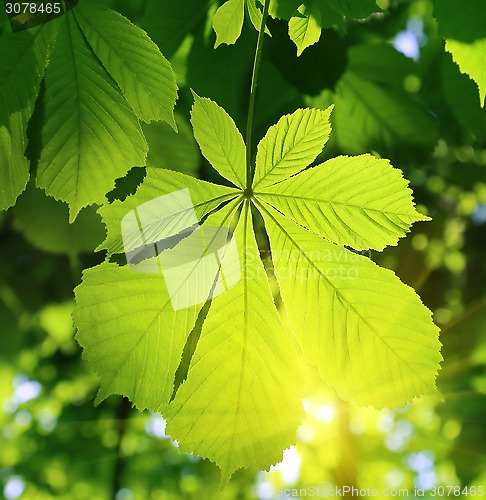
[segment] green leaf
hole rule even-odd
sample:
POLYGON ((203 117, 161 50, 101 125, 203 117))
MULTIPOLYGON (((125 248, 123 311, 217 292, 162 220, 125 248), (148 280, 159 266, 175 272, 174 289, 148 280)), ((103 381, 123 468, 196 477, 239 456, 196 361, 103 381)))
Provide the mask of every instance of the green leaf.
POLYGON ((99 6, 90 2, 80 2, 75 12, 76 18, 85 36, 94 52, 118 85, 138 118, 146 122, 164 120, 176 129, 173 111, 177 97, 177 87, 174 73, 169 63, 161 53, 159 49, 143 30, 134 25, 126 18, 114 11, 99 6))
POLYGON ((209 99, 200 97, 194 94, 195 101, 191 111, 191 121, 196 139, 204 156, 219 173, 238 187, 244 188, 246 184, 246 168, 245 157, 246 153, 244 141, 232 118, 227 114, 225 110, 209 99))
POLYGON ((180 387, 175 398, 164 415, 167 419, 167 432, 178 441, 181 451, 194 452, 213 461, 221 468, 223 485, 234 471, 243 466, 264 470, 282 458, 282 450, 295 441, 295 431, 303 415, 301 402, 302 382, 297 367, 297 356, 290 333, 283 326, 274 303, 263 265, 260 259, 252 225, 250 207, 246 201, 234 235, 240 256, 241 280, 225 293, 213 298, 186 380, 180 387))
POLYGON ((194 325, 197 315, 197 306, 175 311, 172 306, 170 297, 162 274, 146 274, 134 272, 131 268, 105 263, 83 272, 83 283, 75 288, 76 306, 74 317, 78 330, 76 338, 84 350, 83 355, 100 377, 101 386, 97 398, 97 404, 113 393, 127 396, 141 410, 146 408, 155 411, 168 402, 172 392, 173 381, 187 336, 194 325))
POLYGON ((24 155, 24 151, 26 146, 25 125, 21 112, 17 112, 9 117, 7 126, 0 124, 0 210, 4 210, 14 205, 18 197, 25 188, 29 179, 29 162, 24 155))
POLYGON ((486 98, 486 38, 469 43, 465 43, 450 39, 446 41, 446 50, 451 53, 454 60, 458 65, 462 73, 467 74, 470 78, 476 82, 479 90, 481 107, 484 107, 486 98))
POLYGON ((292 16, 298 15, 297 9, 302 4, 301 0, 270 0, 269 13, 272 17, 281 19, 290 20, 292 16))
POLYGON ((142 128, 149 147, 149 151, 146 162, 146 167, 160 168, 179 171, 186 174, 196 176, 200 163, 200 156, 199 149, 192 133, 192 130, 187 120, 180 115, 176 114, 175 116, 178 133, 177 133, 165 123, 159 122, 148 124, 144 124, 142 128))
MULTIPOLYGON (((245 0, 245 2, 250 20, 257 31, 261 30, 260 29, 262 18, 263 17, 262 13, 257 6, 257 2, 260 6, 261 4, 259 0, 245 0)), ((270 36, 272 36, 268 28, 269 27, 265 27, 265 33, 270 36)))
POLYGON ((436 121, 423 105, 412 99, 404 92, 378 85, 351 72, 346 72, 340 80, 334 99, 336 108, 333 123, 340 147, 348 154, 357 154, 366 151, 375 150, 384 155, 394 155, 398 152, 402 152, 406 155, 410 155, 410 146, 419 149, 428 150, 434 146, 438 138, 436 121))
MULTIPOLYGON (((453 61, 451 54, 445 52, 441 59, 441 77, 443 85, 444 96, 447 102, 460 126, 471 131, 479 141, 486 141, 486 114, 482 108, 478 106, 478 93, 476 84, 466 75, 461 73, 457 65, 453 61)), ((454 168, 460 178, 462 178, 462 169, 458 170, 454 168)), ((475 182, 472 178, 468 178, 467 183, 475 182)), ((477 173, 472 176, 476 178, 477 173)))
POLYGON ((419 214, 415 209, 408 183, 403 177, 401 171, 392 167, 388 160, 377 159, 370 155, 363 155, 354 157, 339 156, 268 188, 254 193, 257 197, 266 201, 283 214, 303 226, 335 243, 361 250, 372 248, 381 251, 388 245, 396 245, 399 238, 405 236, 413 222, 429 219, 419 214))
POLYGON ((446 50, 452 54, 454 60, 462 72, 466 74, 475 81, 479 89, 481 107, 484 107, 486 95, 486 12, 483 0, 471 0, 464 2, 457 0, 435 2, 434 14, 439 23, 439 31, 446 40, 446 50))
POLYGON ((191 34, 196 26, 201 22, 208 10, 210 2, 209 0, 178 0, 175 2, 172 0, 148 0, 145 13, 141 20, 141 26, 145 29, 164 55, 168 58, 172 58, 181 44, 187 36, 191 34))
POLYGON ((344 26, 344 19, 343 14, 333 9, 332 5, 327 2, 319 0, 312 0, 314 3, 315 9, 319 11, 318 18, 320 18, 320 24, 322 28, 328 28, 334 26, 341 30, 344 26))
POLYGON ((417 396, 435 394, 435 380, 441 359, 439 352, 438 328, 433 324, 430 312, 411 288, 400 282, 393 272, 379 267, 368 259, 324 240, 286 218, 266 204, 260 206, 270 240, 275 273, 292 328, 300 340, 306 359, 317 366, 322 378, 334 387, 341 398, 376 407, 399 407, 417 396))
POLYGON ((224 4, 219 7, 213 17, 213 27, 217 37, 215 44, 215 49, 221 44, 234 44, 241 34, 244 18, 244 6, 245 0, 227 0, 224 4))
POLYGON ((392 44, 384 42, 383 43, 363 44, 354 45, 350 47, 347 54, 348 58, 347 70, 365 80, 376 84, 384 88, 403 89, 405 79, 417 71, 416 62, 395 49, 392 44))
POLYGON ((253 185, 254 190, 261 189, 286 179, 302 170, 315 160, 322 150, 329 136, 331 130, 329 119, 332 106, 325 110, 313 109, 299 109, 292 114, 283 116, 275 125, 271 126, 257 147, 256 167, 253 185))
MULTIPOLYGON (((121 221, 126 214, 139 206, 160 196, 184 189, 189 189, 190 194, 198 221, 224 202, 236 197, 240 192, 235 189, 226 187, 199 180, 181 173, 155 168, 147 168, 147 174, 144 181, 135 194, 122 201, 115 200, 112 204, 101 206, 99 210, 107 229, 107 237, 97 250, 106 249, 109 255, 124 252, 124 247, 121 230, 121 221)), ((177 216, 178 212, 172 215, 177 216)))
POLYGON ((461 0, 436 0, 434 3, 434 15, 437 19, 439 23, 439 31, 442 36, 447 39, 452 39, 463 42, 470 43, 476 40, 486 37, 486 13, 483 0, 469 0, 465 2, 461 0))
POLYGON ((299 109, 270 128, 258 146, 253 196, 247 200, 243 140, 231 118, 214 102, 196 96, 191 118, 196 138, 206 158, 239 188, 221 187, 174 172, 148 167, 146 178, 133 195, 99 209, 108 231, 103 247, 111 254, 136 250, 156 244, 157 252, 125 268, 106 263, 86 272, 82 284, 76 291, 78 306, 75 317, 84 354, 102 378, 99 400, 114 392, 127 395, 139 407, 160 410, 167 420, 167 432, 178 441, 180 450, 207 457, 221 468, 223 486, 238 467, 267 468, 282 457, 282 450, 294 441, 296 429, 302 417, 301 346, 306 361, 317 367, 323 379, 335 388, 342 398, 376 406, 399 406, 422 394, 435 394, 435 379, 440 361, 438 331, 417 295, 389 270, 382 269, 366 258, 324 239, 322 235, 348 245, 383 247, 396 242, 420 216, 415 210, 406 180, 385 161, 367 155, 355 158, 339 157, 305 171, 322 150, 330 132, 329 117, 332 109, 299 109), (275 273, 287 316, 281 319, 274 302, 268 277, 259 255, 252 218, 252 202, 262 213, 269 238, 275 273), (214 226, 234 230, 217 251, 210 250, 209 235, 214 226), (217 276, 194 274, 193 249, 204 250, 198 255, 217 276), (130 212, 135 235, 122 234, 124 219, 130 212), (183 219, 186 228, 200 227, 187 234, 173 218, 183 219), (172 251, 183 243, 183 260, 172 251), (159 246, 166 233, 177 238, 159 246), (188 299, 199 305, 186 307, 188 299), (184 198, 175 196, 183 189, 184 198))
POLYGON ((365 18, 375 12, 379 11, 380 9, 376 4, 375 0, 320 0, 321 3, 326 3, 330 7, 343 16, 347 17, 360 19, 365 18))
POLYGON ((61 18, 50 23, 59 23, 59 31, 56 45, 52 53, 46 73, 45 115, 46 120, 42 130, 42 142, 44 146, 41 153, 38 167, 37 186, 43 188, 49 195, 67 202, 70 209, 70 221, 74 220, 81 209, 90 204, 103 202, 105 193, 114 188, 114 180, 126 174, 131 167, 144 164, 147 148, 138 120, 115 84, 93 55, 75 21, 71 11, 61 18))
POLYGON ((30 183, 26 190, 19 199, 13 210, 14 220, 14 227, 21 232, 25 239, 35 247, 48 252, 66 254, 74 257, 82 252, 92 252, 103 240, 105 233, 100 217, 96 212, 96 207, 89 207, 83 210, 71 225, 68 221, 68 207, 64 203, 58 202, 30 183))
POLYGON ((29 177, 29 162, 24 155, 27 144, 27 124, 32 114, 42 78, 44 74, 48 45, 44 32, 46 28, 40 27, 31 30, 13 34, 6 34, 0 38, 0 211, 13 206, 18 196, 26 187, 29 177))
POLYGON ((318 42, 320 38, 322 25, 321 22, 320 10, 316 8, 315 3, 308 2, 308 4, 299 6, 298 12, 302 14, 302 17, 298 16, 292 17, 289 21, 289 35, 291 39, 297 47, 297 56, 300 56, 305 49, 306 48, 318 42))

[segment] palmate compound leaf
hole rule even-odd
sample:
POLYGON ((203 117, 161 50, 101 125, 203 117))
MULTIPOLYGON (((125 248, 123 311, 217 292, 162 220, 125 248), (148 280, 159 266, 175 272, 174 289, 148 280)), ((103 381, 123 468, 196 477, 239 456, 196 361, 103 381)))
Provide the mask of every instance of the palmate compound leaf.
POLYGON ((24 155, 27 142, 27 124, 33 112, 36 99, 44 72, 49 42, 52 31, 49 26, 41 26, 37 28, 16 33, 5 34, 0 39, 0 211, 15 204, 16 199, 25 188, 29 177, 29 162, 24 155))
POLYGON ((97 56, 118 85, 137 116, 145 122, 164 120, 176 129, 173 110, 177 96, 177 87, 174 73, 169 63, 161 53, 157 46, 147 35, 143 30, 134 25, 127 19, 118 13, 89 1, 81 1, 76 9, 76 19, 80 25, 84 35, 97 56))
POLYGON ((388 160, 375 158, 369 154, 352 157, 342 156, 331 159, 322 164, 306 170, 277 184, 254 192, 257 198, 262 198, 282 213, 299 224, 335 243, 349 246, 357 250, 374 249, 382 251, 387 245, 396 245, 399 238, 405 236, 413 222, 429 219, 416 211, 408 185, 408 181, 403 178, 401 171, 392 167, 388 160))
POLYGON ((188 452, 193 451, 216 462, 221 469, 223 485, 237 468, 245 466, 255 469, 265 469, 282 458, 282 450, 295 441, 295 431, 303 416, 301 382, 297 366, 297 354, 290 334, 284 327, 276 309, 254 235, 249 202, 245 202, 234 235, 240 256, 241 278, 235 286, 223 294, 213 298, 186 380, 180 387, 168 410, 163 414, 168 418, 167 432, 179 442, 180 450, 188 452))
POLYGON ((103 202, 105 193, 114 187, 114 180, 122 176, 135 165, 143 165, 146 156, 147 148, 137 117, 115 83, 93 54, 75 19, 75 10, 71 10, 66 15, 49 23, 58 27, 56 44, 52 52, 46 74, 45 114, 46 120, 41 132, 43 147, 38 165, 37 186, 43 188, 49 195, 67 202, 70 208, 70 221, 74 220, 81 208, 90 204, 103 202))
MULTIPOLYGON (((335 387, 343 398, 380 407, 402 405, 414 397, 435 392, 435 379, 440 361, 438 331, 417 295, 390 271, 382 269, 369 260, 331 242, 300 225, 271 206, 278 197, 279 182, 299 172, 315 159, 329 135, 329 111, 306 109, 282 118, 261 141, 256 177, 262 182, 251 200, 263 214, 270 241, 275 270, 294 338, 281 323, 257 249, 249 202, 241 190, 217 186, 173 172, 148 169, 146 179, 135 194, 100 210, 109 232, 104 246, 110 253, 122 251, 120 220, 131 210, 163 194, 188 189, 201 229, 213 224, 233 228, 232 219, 237 220, 234 236, 237 253, 219 255, 220 276, 227 281, 238 276, 227 289, 205 304, 206 315, 201 316, 202 301, 196 309, 188 307, 184 315, 167 308, 167 283, 157 276, 137 274, 129 268, 106 264, 85 272, 83 283, 76 289, 78 338, 102 380, 101 398, 115 391, 129 396, 137 406, 159 409, 167 419, 167 430, 179 443, 180 449, 207 457, 216 462, 222 470, 223 484, 238 467, 267 468, 291 442, 302 414, 298 359, 292 340, 299 339, 307 361, 317 366, 323 378, 335 387), (170 356, 160 357, 160 349, 173 346, 170 356), (192 356, 185 357, 187 344, 193 347, 192 356), (164 320, 160 327, 154 325, 159 318, 164 320)), ((365 156, 372 170, 363 169, 363 158, 357 158, 357 176, 351 185, 372 182, 373 168, 384 167, 384 184, 391 174, 407 205, 412 202, 405 182, 385 165, 365 156)), ((220 155, 212 152, 212 129, 199 128, 200 143, 209 143, 209 157, 217 165, 220 155)), ((341 238, 353 233, 356 223, 342 215, 341 238)), ((345 168, 335 181, 346 182, 345 168)), ((309 170, 323 176, 321 166, 309 170)), ((146 241, 128 241, 130 248, 146 241)), ((147 239, 157 240, 157 229, 147 239)), ((373 232, 373 218, 368 229, 373 232)), ((389 240, 396 242, 396 233, 389 240)))
MULTIPOLYGON (((166 282, 161 274, 136 273, 130 268, 107 263, 85 271, 82 284, 76 290, 77 309, 74 316, 78 329, 77 339, 84 348, 84 355, 100 376, 101 386, 97 402, 114 393, 126 395, 138 407, 161 411, 168 423, 167 430, 173 438, 179 441, 180 449, 194 452, 215 462, 222 469, 222 481, 226 482, 234 471, 241 467, 266 468, 281 459, 283 450, 295 440, 296 429, 303 416, 301 385, 297 364, 297 352, 290 332, 284 328, 274 303, 254 236, 249 203, 245 202, 233 236, 237 252, 220 254, 220 268, 225 280, 230 281, 234 272, 240 278, 223 294, 213 297, 185 380, 179 388, 172 402, 168 403, 185 342, 194 325, 202 304, 174 310, 166 282)), ((238 214, 239 199, 231 202, 207 219, 202 226, 229 226, 238 214)), ((181 282, 190 278, 179 271, 181 282)))
POLYGON ((365 257, 326 241, 282 215, 267 203, 261 203, 259 207, 264 218, 267 232, 269 236, 275 273, 292 328, 300 340, 306 359, 317 366, 323 379, 333 386, 343 399, 352 400, 359 404, 380 407, 399 407, 415 397, 436 393, 435 380, 442 357, 439 352, 438 328, 433 324, 430 311, 425 307, 413 289, 403 284, 391 271, 381 268, 365 257))

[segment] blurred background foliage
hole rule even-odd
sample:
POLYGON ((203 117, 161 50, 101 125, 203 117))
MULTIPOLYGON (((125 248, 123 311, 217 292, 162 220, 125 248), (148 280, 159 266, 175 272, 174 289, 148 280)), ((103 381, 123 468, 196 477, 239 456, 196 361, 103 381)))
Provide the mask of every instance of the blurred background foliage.
MULTIPOLYGON (((434 218, 432 222, 416 224, 399 246, 368 255, 417 290, 442 330, 444 363, 438 382, 444 402, 421 400, 400 409, 378 411, 342 402, 309 371, 306 419, 298 430, 296 445, 285 451, 283 462, 255 476, 239 470, 224 491, 219 490, 219 472, 211 463, 177 452, 177 444, 164 434, 164 420, 156 414, 138 413, 124 399, 112 397, 98 407, 92 405, 98 380, 82 360, 72 326, 73 289, 80 281, 82 269, 104 260, 104 254, 93 252, 105 234, 95 206, 84 210, 74 224, 68 224, 68 209, 30 184, 14 208, 0 215, 0 495, 7 499, 255 499, 278 499, 281 489, 351 485, 361 488, 431 488, 438 485, 486 486, 486 260, 486 111, 480 107, 476 84, 461 72, 445 49, 431 0, 382 0, 384 11, 364 21, 346 23, 337 29, 323 29, 320 41, 297 58, 284 20, 269 20, 271 36, 265 42, 255 121, 255 140, 283 114, 302 106, 324 107, 334 102, 333 134, 320 160, 337 155, 369 152, 388 158, 409 178, 420 210, 434 218)), ((192 101, 190 90, 218 101, 244 129, 256 33, 248 21, 236 45, 213 48, 215 36, 210 23, 218 3, 205 0, 101 0, 144 28, 173 64, 181 91, 177 108, 178 136, 165 124, 146 125, 145 131, 150 148, 148 164, 224 183, 202 158, 191 134, 188 115, 192 101)), ((145 174, 143 166, 135 166, 127 177, 119 180, 107 200, 122 199, 135 191, 145 174)), ((35 140, 28 147, 32 160, 37 156, 35 140)))

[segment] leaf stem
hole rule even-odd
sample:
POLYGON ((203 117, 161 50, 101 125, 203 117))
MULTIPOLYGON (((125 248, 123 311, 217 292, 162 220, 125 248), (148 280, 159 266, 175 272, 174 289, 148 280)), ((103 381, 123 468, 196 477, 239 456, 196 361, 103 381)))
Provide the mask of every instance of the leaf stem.
POLYGON ((246 191, 250 191, 253 178, 252 165, 252 158, 251 154, 252 146, 252 131, 254 111, 255 106, 257 82, 260 65, 262 54, 263 41, 265 33, 266 19, 267 21, 270 0, 265 0, 263 11, 258 37, 253 68, 250 92, 250 96, 248 113, 246 137, 246 191))

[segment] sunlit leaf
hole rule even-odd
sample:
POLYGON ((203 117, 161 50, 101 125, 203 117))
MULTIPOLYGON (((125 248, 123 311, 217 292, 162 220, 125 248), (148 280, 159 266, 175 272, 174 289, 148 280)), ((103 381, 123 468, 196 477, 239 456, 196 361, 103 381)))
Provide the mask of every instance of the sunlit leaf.
POLYGON ((292 17, 289 21, 289 35, 290 37, 297 47, 297 56, 300 56, 305 49, 319 41, 321 33, 321 18, 319 9, 314 4, 309 2, 307 5, 302 5, 297 11, 302 14, 302 17, 298 16, 292 17))
POLYGON ((105 193, 114 187, 114 180, 126 174, 131 167, 144 164, 147 147, 138 120, 117 87, 92 53, 71 12, 51 23, 59 23, 58 37, 46 73, 45 115, 46 121, 42 130, 43 147, 38 165, 37 186, 43 188, 49 195, 67 202, 70 208, 71 222, 83 207, 95 203, 102 204, 105 193))
POLYGON ((213 27, 217 37, 215 44, 216 49, 221 43, 230 44, 235 43, 241 33, 244 17, 244 8, 245 0, 227 0, 224 4, 220 6, 213 17, 213 27))
POLYGON ((241 278, 237 285, 218 297, 213 298, 187 377, 165 415, 168 419, 167 431, 178 441, 181 450, 188 452, 196 450, 198 454, 217 463, 221 469, 223 482, 227 481, 235 470, 244 466, 254 469, 265 469, 281 459, 283 449, 293 443, 296 429, 303 415, 301 403, 301 384, 296 362, 297 356, 290 335, 283 326, 273 300, 263 265, 260 259, 253 230, 249 204, 246 202, 234 235, 240 254, 241 278))
POLYGON ((44 72, 47 54, 49 34, 45 34, 46 28, 41 27, 19 33, 3 35, 0 39, 0 211, 13 205, 21 192, 25 189, 29 176, 29 162, 24 155, 27 144, 27 124, 34 110, 34 106, 44 72))
POLYGON ((353 400, 360 404, 391 408, 404 405, 416 396, 435 394, 435 380, 441 359, 439 352, 438 328, 433 324, 430 312, 411 288, 405 285, 390 271, 379 267, 367 258, 328 242, 298 225, 267 205, 261 206, 270 241, 276 276, 291 325, 300 340, 307 359, 318 367, 322 377, 334 387, 342 398, 353 400))
POLYGON ((396 245, 399 238, 405 236, 413 222, 427 219, 415 210, 408 184, 398 169, 392 168, 387 160, 376 159, 371 154, 353 157, 341 156, 304 171, 293 177, 256 193, 257 197, 263 199, 285 215, 305 227, 335 243, 347 245, 359 250, 371 248, 381 250, 388 245, 396 245))
POLYGON ((91 47, 108 72, 117 83, 129 103, 138 117, 146 122, 163 120, 175 127, 173 110, 177 96, 177 86, 175 80, 175 76, 169 63, 161 53, 159 49, 143 30, 132 24, 129 20, 112 10, 104 8, 90 2, 81 2, 76 9, 76 18, 91 47))
POLYGON ((253 184, 253 190, 261 189, 281 181, 299 172, 315 160, 321 151, 329 136, 331 130, 329 120, 332 107, 324 111, 317 109, 299 109, 290 115, 283 116, 275 125, 271 126, 264 137, 260 142, 257 149, 256 168, 253 184))
POLYGON ((194 95, 195 101, 191 113, 191 121, 194 131, 194 135, 205 157, 219 173, 239 187, 244 187, 246 178, 245 147, 243 139, 234 122, 225 110, 209 99, 194 95))
MULTIPOLYGON (((190 209, 195 211, 197 217, 200 221, 204 216, 224 202, 234 198, 238 195, 238 190, 202 181, 178 172, 174 172, 157 168, 147 168, 147 174, 144 181, 133 196, 129 196, 126 200, 122 201, 117 200, 110 204, 103 205, 99 210, 107 229, 107 237, 98 249, 106 249, 109 254, 122 253, 124 248, 120 222, 127 213, 145 203, 166 194, 185 189, 189 189, 193 205, 190 209)), ((173 216, 178 216, 176 211, 173 216)))

